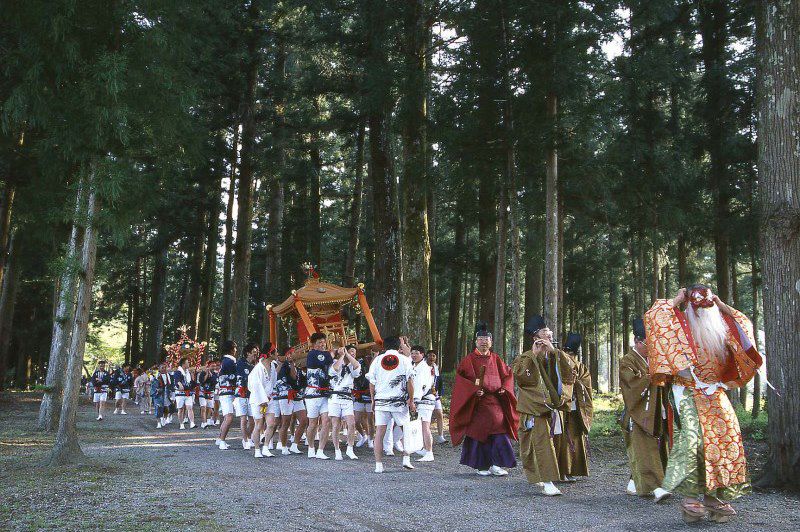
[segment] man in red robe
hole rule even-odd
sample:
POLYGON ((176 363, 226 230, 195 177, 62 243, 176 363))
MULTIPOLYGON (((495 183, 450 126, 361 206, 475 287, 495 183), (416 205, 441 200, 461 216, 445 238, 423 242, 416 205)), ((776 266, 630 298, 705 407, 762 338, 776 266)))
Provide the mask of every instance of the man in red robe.
POLYGON ((451 400, 450 423, 451 440, 454 446, 463 442, 460 464, 472 467, 482 476, 504 476, 508 474, 504 468, 517 466, 511 440, 517 440, 518 415, 516 411, 516 398, 514 394, 514 381, 512 372, 499 355, 491 351, 492 337, 485 323, 479 323, 476 329, 475 350, 463 359, 457 369, 455 382, 451 400))

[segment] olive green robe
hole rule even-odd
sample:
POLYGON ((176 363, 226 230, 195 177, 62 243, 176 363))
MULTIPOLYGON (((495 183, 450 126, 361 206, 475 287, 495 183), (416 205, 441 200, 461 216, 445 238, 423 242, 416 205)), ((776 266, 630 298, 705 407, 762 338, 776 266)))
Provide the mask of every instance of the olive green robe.
POLYGON ((654 489, 662 485, 668 457, 668 426, 666 416, 669 405, 666 388, 651 384, 647 361, 632 349, 620 360, 619 378, 625 409, 620 419, 631 469, 631 477, 634 481, 638 495, 643 496, 651 494, 654 489))
POLYGON ((571 400, 562 407, 564 412, 565 428, 563 434, 554 436, 554 443, 556 447, 560 471, 563 476, 589 476, 589 468, 588 437, 593 418, 592 386, 591 375, 587 366, 579 361, 575 355, 565 352, 568 360, 577 376, 571 400))
POLYGON ((554 441, 554 432, 564 429, 564 407, 573 395, 574 375, 567 355, 560 351, 537 356, 531 351, 526 351, 515 360, 512 366, 516 383, 519 388, 517 410, 520 414, 519 435, 521 461, 529 483, 550 482, 560 481, 561 477, 554 441))

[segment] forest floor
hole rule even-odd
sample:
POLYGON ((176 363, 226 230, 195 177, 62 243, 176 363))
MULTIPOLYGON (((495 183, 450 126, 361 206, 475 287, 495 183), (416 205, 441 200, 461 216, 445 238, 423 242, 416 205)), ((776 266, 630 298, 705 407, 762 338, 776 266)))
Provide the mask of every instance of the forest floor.
MULTIPOLYGON (((729 525, 684 525, 674 498, 656 506, 652 501, 624 494, 629 472, 621 437, 608 434, 612 412, 605 413, 606 427, 594 437, 591 447, 591 478, 560 486, 565 496, 548 499, 527 483, 519 466, 507 478, 482 478, 458 464, 460 449, 438 444, 434 463, 417 464, 415 471, 402 470, 399 457, 385 458, 386 473, 374 475, 371 449, 357 449, 360 461, 313 461, 302 455, 255 460, 250 452, 242 451, 237 429, 230 434, 231 450, 219 451, 213 444, 215 429, 178 431, 176 426, 156 431, 154 417, 135 414, 124 416, 107 415, 101 423, 94 420, 91 405, 83 397, 78 422, 82 448, 89 459, 83 465, 53 469, 42 467, 53 439, 34 430, 40 394, 14 393, 0 395, 0 530, 208 530, 231 529, 266 530, 637 530, 800 530, 800 497, 782 492, 757 492, 735 503, 740 516, 729 525)), ((763 462, 764 443, 748 443, 748 456, 754 467, 763 462)))

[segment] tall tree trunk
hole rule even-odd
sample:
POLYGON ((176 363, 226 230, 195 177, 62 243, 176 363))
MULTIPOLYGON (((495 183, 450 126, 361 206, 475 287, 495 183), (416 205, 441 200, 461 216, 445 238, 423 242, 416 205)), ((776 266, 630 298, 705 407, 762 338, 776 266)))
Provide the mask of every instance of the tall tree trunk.
POLYGON ((525 315, 529 317, 535 315, 541 315, 543 311, 542 308, 542 275, 543 271, 541 258, 537 256, 529 257, 525 272, 525 315))
POLYGON ((84 231, 81 259, 80 285, 77 294, 77 302, 70 342, 68 360, 64 385, 62 407, 54 446, 48 460, 48 465, 57 466, 72 463, 83 458, 83 453, 79 444, 76 429, 76 419, 79 401, 81 375, 91 310, 96 254, 96 242, 97 232, 95 217, 99 203, 96 194, 93 174, 88 184, 89 189, 86 204, 86 225, 84 231))
POLYGON ((546 161, 546 174, 545 187, 546 203, 545 252, 544 313, 546 323, 555 330, 558 324, 558 317, 560 309, 558 308, 559 292, 558 264, 559 254, 558 244, 559 240, 559 192, 557 159, 558 159, 555 137, 555 123, 557 119, 557 97, 555 93, 549 92, 546 99, 546 112, 553 131, 553 137, 547 150, 546 161))
POLYGON ((687 265, 687 257, 688 251, 685 236, 681 233, 678 237, 677 241, 678 257, 678 283, 679 287, 686 287, 689 283, 687 265))
POLYGON ((37 426, 39 430, 52 431, 56 429, 62 404, 63 385, 68 356, 67 349, 73 325, 76 293, 78 251, 82 243, 80 217, 85 213, 88 190, 85 177, 82 176, 76 193, 72 225, 65 255, 64 268, 60 277, 55 314, 53 324, 48 366, 43 397, 40 406, 37 426))
MULTIPOLYGON (((310 181, 308 187, 308 191, 306 211, 307 223, 307 244, 310 256, 308 258, 312 263, 322 269, 322 260, 321 247, 323 228, 321 222, 321 176, 323 165, 320 149, 320 140, 318 131, 312 131, 309 154, 311 164, 310 181)), ((318 103, 316 107, 319 114, 318 103)))
POLYGON ((426 346, 431 343, 431 310, 429 276, 431 250, 427 213, 428 184, 426 151, 427 147, 426 128, 427 119, 426 76, 426 59, 429 40, 424 0, 406 0, 404 14, 404 37, 406 41, 404 63, 405 69, 404 90, 400 105, 402 147, 403 157, 401 186, 403 214, 402 237, 402 278, 405 285, 412 288, 403 290, 403 329, 416 337, 420 344, 426 346))
POLYGON ((259 42, 259 28, 261 16, 260 2, 255 0, 250 3, 248 16, 251 35, 247 44, 247 59, 245 92, 242 99, 242 139, 241 166, 237 193, 238 197, 238 206, 237 235, 234 250, 234 256, 232 284, 230 337, 242 345, 247 342, 248 334, 249 301, 250 289, 250 267, 252 252, 253 189, 254 179, 256 140, 256 93, 260 61, 259 42))
POLYGON ((219 239, 219 219, 221 204, 219 196, 222 185, 223 173, 220 168, 220 176, 213 190, 209 196, 208 220, 205 229, 206 233, 205 238, 206 244, 201 277, 201 294, 199 304, 199 310, 197 334, 197 338, 205 341, 210 340, 213 306, 213 300, 216 283, 217 265, 217 247, 219 239))
POLYGON ((727 154, 730 117, 732 113, 731 91, 726 69, 727 21, 731 9, 727 0, 699 0, 698 5, 699 25, 702 38, 701 56, 704 66, 704 72, 701 84, 705 90, 706 99, 703 109, 703 114, 707 129, 708 151, 710 162, 709 175, 714 201, 714 236, 717 294, 723 301, 730 301, 729 271, 728 267, 730 239, 728 231, 731 188, 729 181, 727 154))
POLYGON ((4 390, 12 336, 15 310, 18 292, 20 274, 19 267, 19 250, 18 235, 12 233, 8 243, 8 258, 6 266, 6 273, 3 278, 0 294, 0 390, 4 390))
POLYGON ((500 194, 497 219, 497 251, 495 271, 495 277, 494 323, 489 325, 493 328, 496 348, 499 352, 505 353, 504 345, 505 341, 504 327, 505 323, 507 250, 508 232, 508 201, 509 187, 508 176, 503 176, 500 183, 500 194))
POLYGON ((187 333, 190 338, 197 338, 198 326, 200 314, 201 294, 203 287, 203 269, 208 212, 204 211, 195 223, 188 277, 188 288, 184 310, 181 322, 188 326, 187 333))
MULTIPOLYGON (((2 282, 7 261, 7 257, 9 257, 9 239, 11 224, 11 218, 13 205, 16 189, 16 184, 12 181, 8 180, 5 184, 5 188, 0 205, 0 286, 2 286, 2 282)), ((2 389, 2 384, 0 384, 0 389, 2 389)))
POLYGON ((609 385, 609 392, 616 393, 618 389, 617 350, 616 351, 617 341, 617 303, 618 293, 617 284, 614 280, 611 274, 609 276, 609 309, 610 313, 609 326, 609 375, 608 379, 609 385))
POLYGON ((449 371, 455 369, 455 363, 460 351, 458 343, 461 320, 465 313, 461 310, 462 302, 462 284, 464 280, 464 272, 466 268, 466 255, 465 251, 466 241, 466 222, 459 202, 456 207, 455 225, 454 230, 455 235, 454 248, 459 255, 453 259, 453 267, 450 271, 451 281, 449 293, 448 320, 446 336, 440 362, 443 371, 449 371))
POLYGON ((781 395, 770 393, 767 401, 770 456, 764 481, 775 486, 796 487, 800 472, 800 389, 800 359, 795 355, 800 339, 800 240, 796 235, 800 214, 800 152, 797 148, 797 135, 800 130, 800 2, 784 0, 766 0, 760 4, 763 27, 756 35, 763 40, 759 56, 760 78, 758 99, 759 117, 759 157, 758 162, 763 288, 763 300, 768 376, 781 395))
POLYGON ((627 291, 623 291, 622 296, 622 351, 619 355, 623 356, 627 351, 631 341, 630 334, 630 328, 632 324, 632 317, 630 313, 630 297, 627 291))
MULTIPOLYGON (((270 304, 279 297, 277 289, 279 285, 278 281, 282 262, 281 258, 283 245, 282 238, 283 213, 284 209, 284 190, 282 176, 272 176, 270 185, 269 214, 267 226, 267 244, 264 274, 265 298, 265 304, 270 304)), ((269 312, 264 312, 263 317, 261 341, 264 346, 269 339, 269 312)))
POLYGON ((392 109, 392 101, 389 89, 390 83, 384 77, 389 72, 387 47, 390 10, 385 0, 376 0, 368 3, 368 42, 366 78, 365 82, 369 90, 365 100, 368 109, 369 147, 373 217, 373 236, 375 244, 374 276, 373 291, 374 316, 378 326, 386 335, 399 333, 403 322, 400 295, 400 263, 401 257, 400 226, 394 182, 390 167, 390 143, 388 119, 392 109))
MULTIPOLYGON (((752 319, 754 334, 754 341, 756 349, 760 351, 759 338, 759 290, 758 288, 760 283, 758 273, 756 255, 756 242, 752 241, 750 247, 751 279, 752 319)), ((752 418, 757 419, 761 410, 761 374, 757 372, 753 380, 753 393, 752 418)))
POLYGON ((363 174, 364 166, 365 118, 360 118, 356 138, 356 149, 354 175, 355 179, 349 215, 349 239, 344 271, 343 276, 343 282, 344 286, 349 287, 355 286, 355 276, 356 256, 359 245, 359 231, 361 224, 362 200, 364 184, 363 174))
POLYGON ((143 362, 141 348, 142 298, 143 257, 137 257, 135 263, 132 302, 131 333, 131 357, 132 363, 137 364, 143 362))
POLYGON ((166 305, 166 289, 169 243, 162 240, 162 236, 158 236, 159 243, 155 252, 152 279, 150 285, 150 304, 148 316, 147 338, 145 348, 145 362, 147 367, 157 364, 160 360, 161 356, 166 305))
POLYGON ((595 303, 593 310, 593 319, 592 336, 591 353, 589 366, 592 382, 595 390, 599 390, 599 337, 598 322, 599 320, 597 303, 595 303))
POLYGON ((223 261, 223 306, 221 320, 221 343, 230 338, 230 328, 232 296, 231 286, 233 261, 233 233, 236 221, 234 217, 236 182, 237 171, 239 167, 239 125, 237 124, 234 129, 231 160, 230 165, 231 169, 229 178, 227 203, 226 208, 225 235, 225 249, 223 261))

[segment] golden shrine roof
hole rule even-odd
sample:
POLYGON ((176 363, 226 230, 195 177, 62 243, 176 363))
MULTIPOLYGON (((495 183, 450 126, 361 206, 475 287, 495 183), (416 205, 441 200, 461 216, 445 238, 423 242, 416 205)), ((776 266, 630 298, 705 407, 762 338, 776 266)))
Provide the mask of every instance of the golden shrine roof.
POLYGON ((347 288, 321 281, 314 278, 306 279, 305 285, 281 303, 273 307, 272 311, 277 315, 282 317, 295 313, 295 300, 299 299, 311 315, 319 314, 329 314, 333 307, 340 307, 352 301, 358 292, 358 288, 347 288))

